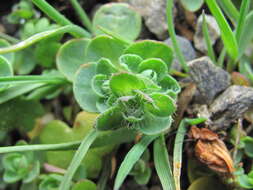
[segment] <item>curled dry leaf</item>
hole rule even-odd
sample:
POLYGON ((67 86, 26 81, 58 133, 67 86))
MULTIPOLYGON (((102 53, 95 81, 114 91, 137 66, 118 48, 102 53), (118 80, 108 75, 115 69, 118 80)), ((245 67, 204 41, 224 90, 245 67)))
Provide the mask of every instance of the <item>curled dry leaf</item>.
POLYGON ((197 128, 196 126, 192 126, 189 132, 189 136, 194 139, 197 140, 194 151, 195 151, 195 155, 202 163, 206 164, 209 168, 218 173, 231 174, 234 172, 233 161, 223 141, 219 139, 217 134, 206 128, 197 128))

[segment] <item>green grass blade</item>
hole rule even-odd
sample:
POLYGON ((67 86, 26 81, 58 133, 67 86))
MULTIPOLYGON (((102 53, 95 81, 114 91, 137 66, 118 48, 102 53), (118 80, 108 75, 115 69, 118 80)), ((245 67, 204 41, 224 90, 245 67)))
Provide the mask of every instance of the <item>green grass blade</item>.
POLYGON ((156 170, 164 190, 175 190, 175 182, 172 173, 168 155, 167 148, 165 142, 164 136, 160 136, 159 138, 155 140, 154 145, 154 161, 156 170))
POLYGON ((225 13, 228 17, 233 23, 237 23, 237 22, 239 19, 239 12, 231 0, 218 0, 218 2, 220 6, 224 11, 225 13))
POLYGON ((65 78, 61 77, 44 76, 36 75, 28 75, 26 76, 18 76, 4 77, 0 77, 0 84, 25 84, 38 83, 55 84, 61 84, 68 83, 68 82, 65 78))
POLYGON ((72 179, 76 171, 81 163, 89 148, 96 138, 98 136, 99 132, 94 129, 93 129, 86 135, 78 149, 75 154, 64 176, 59 188, 61 190, 69 190, 72 182, 72 179))
POLYGON ((236 39, 231 29, 224 16, 222 12, 218 6, 216 2, 216 0, 207 0, 205 1, 209 8, 213 16, 215 17, 221 31, 221 37, 223 41, 225 47, 230 57, 235 60, 238 56, 238 47, 236 39))
POLYGON ((245 50, 251 42, 253 38, 253 11, 251 11, 247 16, 245 22, 245 24, 242 30, 242 32, 240 36, 241 36, 239 42, 239 51, 240 57, 242 56, 245 51, 245 50))
POLYGON ((123 38, 119 35, 101 26, 98 26, 99 29, 106 34, 110 36, 119 42, 126 46, 128 46, 132 44, 132 42, 123 38))
POLYGON ((177 42, 176 35, 173 22, 173 0, 167 0, 166 12, 167 16, 168 30, 170 37, 172 41, 173 48, 178 59, 183 69, 187 72, 189 71, 189 68, 186 62, 183 54, 177 42))
POLYGON ((71 150, 75 149, 80 145, 81 141, 77 141, 73 142, 64 143, 54 144, 44 144, 32 145, 28 145, 14 146, 0 147, 0 154, 7 153, 19 152, 36 151, 49 151, 67 150, 71 150))
POLYGON ((92 24, 89 18, 86 13, 80 5, 77 0, 70 0, 70 2, 75 10, 77 15, 79 16, 80 20, 85 27, 92 33, 93 33, 93 29, 92 24))
POLYGON ((250 4, 251 0, 243 0, 241 4, 240 11, 240 15, 238 23, 236 29, 236 33, 235 33, 238 44, 239 42, 243 28, 245 24, 246 17, 250 7, 250 4))
POLYGON ((194 119, 183 119, 180 123, 176 136, 173 153, 173 171, 176 190, 180 190, 180 181, 182 162, 182 157, 183 143, 187 130, 186 126, 187 127, 189 125, 196 125, 201 123, 205 121, 207 119, 203 118, 196 118, 194 119))
POLYGON ((215 55, 211 41, 207 25, 204 10, 202 13, 203 21, 202 28, 203 34, 205 41, 207 47, 208 55, 215 64, 216 64, 216 59, 215 55))
POLYGON ((46 84, 41 83, 37 84, 21 85, 17 85, 10 87, 7 89, 0 93, 0 104, 1 104, 10 100, 24 94, 29 92, 35 89, 45 85, 46 84))
POLYGON ((118 170, 114 186, 114 190, 118 190, 122 184, 124 180, 131 170, 134 165, 139 159, 148 146, 157 136, 145 136, 136 144, 135 144, 127 154, 125 157, 125 158, 121 164, 119 170, 118 170))
POLYGON ((186 127, 186 123, 185 120, 182 120, 180 123, 179 127, 177 131, 174 147, 173 154, 173 170, 174 178, 175 182, 176 190, 180 190, 180 178, 181 174, 182 160, 182 156, 183 142, 185 135, 187 131, 186 127))
POLYGON ((21 50, 34 44, 35 43, 47 38, 52 37, 56 35, 67 33, 69 33, 76 37, 90 37, 90 36, 82 31, 81 28, 75 25, 69 25, 58 28, 38 33, 30 37, 25 40, 13 45, 7 47, 1 48, 0 49, 0 54, 8 53, 11 52, 15 52, 21 50))
POLYGON ((60 25, 64 26, 65 25, 69 25, 73 23, 69 20, 63 15, 59 12, 57 10, 44 0, 32 0, 33 3, 42 11, 47 15, 53 20, 60 25))
POLYGON ((219 67, 220 66, 222 68, 224 64, 224 62, 226 55, 226 50, 223 46, 223 48, 218 58, 218 59, 217 63, 219 67))

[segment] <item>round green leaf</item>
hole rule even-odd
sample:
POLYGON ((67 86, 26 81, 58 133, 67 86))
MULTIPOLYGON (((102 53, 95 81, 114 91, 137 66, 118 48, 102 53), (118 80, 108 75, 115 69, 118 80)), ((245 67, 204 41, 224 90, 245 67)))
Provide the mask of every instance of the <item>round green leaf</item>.
POLYGON ((157 116, 163 117, 167 117, 171 115, 175 112, 176 108, 176 105, 174 101, 170 96, 159 93, 154 93, 149 96, 152 98, 153 102, 151 103, 146 103, 144 108, 153 114, 157 116))
POLYGON ((153 70, 158 75, 158 79, 162 79, 168 72, 167 71, 167 67, 166 63, 165 63, 160 59, 154 58, 151 58, 147 59, 141 62, 138 67, 138 71, 141 72, 147 70, 153 70))
POLYGON ((90 41, 91 40, 85 39, 73 39, 75 40, 70 40, 61 46, 58 52, 56 59, 56 63, 58 68, 60 72, 66 76, 68 80, 72 81, 74 80, 74 76, 76 72, 80 66, 81 65, 85 63, 85 51, 90 41))
POLYGON ((99 31, 99 26, 100 26, 114 33, 119 35, 124 38, 128 40, 134 40, 138 37, 141 30, 141 16, 131 8, 128 4, 122 3, 109 3, 100 7, 96 13, 93 20, 93 25, 96 35, 103 34, 103 33, 100 29, 99 31))
POLYGON ((99 74, 107 75, 111 75, 111 74, 116 72, 117 71, 116 67, 112 64, 110 60, 105 58, 101 58, 97 63, 96 73, 99 74))
POLYGON ((145 87, 145 83, 140 79, 136 76, 132 74, 126 73, 121 73, 116 75, 115 76, 114 74, 110 80, 109 85, 111 89, 112 92, 117 96, 123 96, 132 95, 134 94, 134 90, 138 90, 146 88, 145 87))
POLYGON ((98 110, 96 107, 96 101, 97 103, 99 97, 98 96, 93 90, 91 86, 92 80, 96 73, 96 65, 95 63, 91 63, 89 64, 85 64, 82 66, 80 68, 77 72, 74 82, 73 89, 75 98, 82 109, 83 109, 90 112, 98 112, 98 110))
POLYGON ((72 189, 73 190, 97 190, 96 184, 95 183, 91 181, 86 179, 87 180, 84 180, 80 182, 76 183, 72 189))
POLYGON ((101 97, 105 97, 105 93, 103 89, 103 86, 104 82, 108 80, 108 77, 107 76, 102 74, 97 74, 99 75, 96 75, 93 77, 91 85, 92 85, 92 88, 97 95, 101 97))
POLYGON ((247 189, 252 189, 253 188, 253 184, 250 180, 250 178, 246 175, 241 175, 237 177, 238 182, 241 187, 247 189))
POLYGON ((190 0, 192 1, 186 0, 180 0, 180 1, 184 8, 188 10, 189 11, 194 12, 201 8, 202 4, 203 6, 204 1, 202 0, 190 0))
POLYGON ((137 126, 136 127, 143 133, 147 135, 155 135, 160 134, 166 131, 170 128, 172 121, 172 120, 171 116, 167 117, 162 117, 154 116, 154 115, 150 113, 146 113, 143 120, 135 125, 137 126))
POLYGON ((118 59, 121 55, 122 54, 124 49, 125 49, 125 46, 116 40, 111 37, 105 35, 101 35, 92 39, 87 48, 86 53, 86 61, 89 62, 96 62, 100 59, 103 58, 107 58, 115 65, 119 64, 118 63, 118 59))
MULTIPOLYGON (((4 57, 10 62, 8 63, 13 64, 14 60, 14 53, 7 53, 5 54, 0 55, 4 57)), ((9 42, 3 39, 0 39, 0 49, 2 47, 6 47, 10 46, 9 42)))
POLYGON ((188 189, 189 190, 214 190, 212 189, 219 190, 225 190, 227 189, 226 186, 221 183, 218 179, 211 177, 202 177, 198 179, 193 182, 188 189))
POLYGON ((99 130, 110 130, 121 127, 122 125, 123 117, 119 108, 115 106, 110 108, 98 116, 95 127, 99 130))
POLYGON ((144 59, 153 58, 159 58, 161 59, 167 64, 168 68, 169 69, 171 65, 173 57, 173 52, 171 48, 162 42, 160 42, 152 40, 144 40, 135 43, 129 46, 124 52, 124 54, 134 54, 138 55, 144 59))
POLYGON ((242 139, 242 140, 244 144, 244 150, 247 155, 252 158, 253 158, 253 138, 249 136, 247 136, 242 139))
POLYGON ((23 75, 28 74, 34 69, 36 65, 36 61, 35 56, 33 52, 33 47, 29 47, 29 48, 24 49, 15 53, 14 69, 17 74, 21 74, 23 75))
POLYGON ((162 89, 164 92, 171 91, 175 92, 177 95, 181 90, 181 88, 177 81, 172 76, 168 75, 166 75, 159 84, 162 88, 162 89))
POLYGON ((133 54, 125 54, 121 56, 120 55, 119 61, 120 65, 124 67, 127 71, 132 71, 130 72, 137 73, 138 71, 138 66, 143 60, 140 56, 133 54))

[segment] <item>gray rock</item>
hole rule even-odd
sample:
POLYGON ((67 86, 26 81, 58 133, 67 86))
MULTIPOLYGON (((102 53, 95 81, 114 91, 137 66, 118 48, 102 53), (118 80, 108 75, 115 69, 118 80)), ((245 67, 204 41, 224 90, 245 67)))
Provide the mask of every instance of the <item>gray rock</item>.
POLYGON ((220 128, 228 127, 231 123, 241 117, 247 110, 253 106, 253 88, 249 87, 233 85, 234 86, 231 86, 218 97, 215 100, 210 106, 209 110, 210 116, 211 121, 212 119, 212 127, 214 130, 220 128))
MULTIPOLYGON (((202 31, 202 24, 203 22, 202 15, 200 15, 197 21, 196 31, 194 35, 194 44, 196 48, 197 49, 202 52, 206 52, 207 50, 207 48, 202 31)), ((212 44, 213 45, 220 36, 220 31, 217 23, 214 17, 207 15, 206 16, 206 21, 208 28, 209 33, 211 42, 212 44)))
POLYGON ((138 12, 141 14, 144 19, 145 23, 145 24, 150 31, 154 34, 155 34, 157 38, 161 40, 165 40, 168 36, 168 30, 166 14, 166 0, 124 0, 127 2, 138 12))
POLYGON ((206 104, 210 104, 217 95, 227 88, 230 84, 230 75, 225 71, 219 67, 215 66, 210 59, 210 58, 205 56, 194 60, 188 63, 188 64, 190 68, 190 75, 193 81, 197 86, 200 96, 198 96, 198 98, 197 102, 199 103, 206 104))
MULTIPOLYGON (((178 43, 184 56, 186 60, 186 61, 190 61, 196 58, 196 54, 194 49, 191 43, 188 39, 185 38, 180 36, 176 36, 177 40, 178 43)), ((174 58, 172 65, 172 69, 174 69, 178 71, 181 71, 182 69, 180 64, 177 58, 174 58)), ((172 43, 171 38, 169 38, 163 42, 165 42, 165 43, 171 47, 172 47, 172 43)))

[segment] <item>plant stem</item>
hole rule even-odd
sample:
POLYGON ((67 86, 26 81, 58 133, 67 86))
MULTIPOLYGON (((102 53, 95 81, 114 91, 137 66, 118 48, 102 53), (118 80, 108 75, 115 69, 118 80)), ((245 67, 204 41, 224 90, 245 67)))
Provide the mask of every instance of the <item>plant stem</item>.
POLYGON ((76 12, 80 18, 81 21, 84 26, 92 33, 93 33, 93 29, 92 24, 89 18, 86 13, 82 8, 78 2, 77 0, 70 0, 71 3, 73 7, 76 11, 76 12))
POLYGON ((4 77, 0 77, 0 84, 8 84, 15 83, 13 84, 28 83, 41 83, 54 84, 58 84, 67 83, 67 80, 61 77, 42 76, 38 75, 39 76, 34 75, 30 75, 28 76, 18 76, 4 77))
POLYGON ((189 71, 189 68, 187 64, 186 63, 184 56, 181 51, 179 46, 177 42, 176 35, 173 22, 173 0, 167 0, 167 5, 166 10, 167 16, 168 30, 170 37, 171 38, 173 47, 177 57, 183 69, 187 72, 189 71))
POLYGON ((93 129, 86 135, 78 149, 75 154, 64 176, 59 188, 61 190, 69 190, 70 187, 72 182, 72 179, 76 171, 81 163, 89 148, 94 141, 98 135, 99 133, 97 130, 93 129))
POLYGON ((68 25, 55 29, 49 30, 44 32, 38 33, 30 37, 25 40, 11 46, 0 48, 0 54, 8 53, 11 52, 15 52, 23 49, 32 45, 37 42, 42 40, 46 38, 61 34, 68 33, 76 37, 90 37, 89 33, 87 33, 80 28, 79 26, 73 25, 68 25))
POLYGON ((0 154, 7 153, 18 152, 35 151, 44 151, 55 150, 53 151, 60 150, 71 150, 75 149, 80 145, 81 141, 77 141, 73 142, 64 143, 54 144, 48 144, 32 145, 28 145, 14 146, 0 147, 0 154))

